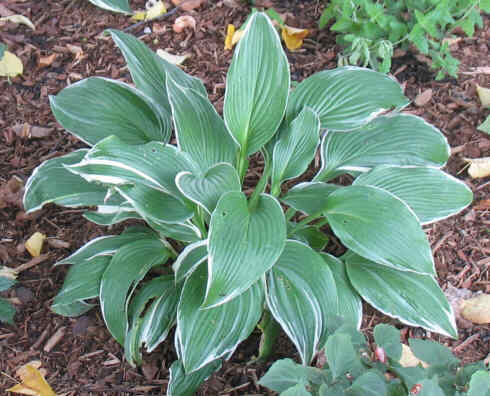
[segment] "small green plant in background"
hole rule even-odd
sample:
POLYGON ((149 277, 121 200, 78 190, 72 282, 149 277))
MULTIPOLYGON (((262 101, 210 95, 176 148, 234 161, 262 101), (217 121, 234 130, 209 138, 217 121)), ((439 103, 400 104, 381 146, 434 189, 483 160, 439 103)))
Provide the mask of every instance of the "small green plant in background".
POLYGON ((482 27, 483 23, 479 10, 490 13, 490 0, 485 0, 331 0, 324 10, 319 22, 319 27, 324 29, 331 20, 335 21, 330 29, 339 33, 337 40, 344 50, 339 60, 340 65, 348 64, 368 66, 385 73, 389 72, 394 48, 399 47, 405 49, 413 44, 419 52, 427 56, 432 60, 431 68, 437 71, 436 79, 441 79, 448 74, 453 77, 457 77, 459 61, 451 55, 448 42, 444 40, 454 28, 460 27, 468 37, 474 35, 475 26, 482 27))
POLYGON ((159 57, 135 37, 113 30, 112 38, 124 55, 135 86, 104 78, 87 78, 50 97, 52 111, 60 124, 90 147, 42 163, 27 181, 23 206, 29 213, 49 203, 72 207, 93 206, 83 216, 97 224, 110 225, 134 218, 141 222, 120 234, 96 238, 56 265, 71 264, 62 289, 53 301, 52 310, 64 316, 78 316, 93 307, 93 299, 98 297, 105 322, 113 337, 124 347, 126 358, 133 365, 141 364, 143 347, 150 352, 165 340, 174 325, 177 360, 171 367, 168 395, 190 395, 257 326, 265 333, 259 357, 266 358, 279 325, 297 347, 302 363, 308 365, 325 343, 339 316, 359 327, 362 316, 361 297, 382 312, 409 324, 457 338, 453 311, 437 283, 432 254, 422 226, 457 213, 472 201, 472 193, 463 183, 441 171, 451 151, 442 133, 419 117, 398 112, 409 103, 398 83, 382 73, 353 66, 321 71, 300 82, 291 93, 289 66, 276 29, 264 13, 253 13, 235 51, 227 77, 223 119, 212 106, 203 83, 159 57), (264 158, 264 171, 249 196, 242 189, 252 155, 264 158), (328 240, 324 226, 328 226, 348 250, 340 259, 322 251, 328 240), (294 185, 284 182, 298 177, 307 170, 319 149, 322 165, 312 180, 294 185), (332 182, 342 174, 354 181, 347 187, 332 182), (176 145, 169 144, 172 133, 176 136, 176 145))
POLYGON ((483 361, 462 366, 448 348, 434 341, 417 339, 409 339, 410 347, 404 346, 410 353, 402 348, 399 330, 390 325, 380 324, 374 328, 375 349, 371 350, 364 336, 349 325, 340 326, 327 340, 325 345, 326 357, 326 364, 321 368, 303 366, 289 359, 278 360, 274 363, 259 383, 277 392, 282 396, 390 396, 490 396, 490 375, 488 369, 483 361), (403 362, 407 360, 403 355, 415 355, 410 366, 403 362))
MULTIPOLYGON (((0 292, 3 292, 11 288, 16 282, 16 276, 15 271, 7 267, 2 267, 0 270, 0 292)), ((13 324, 13 321, 15 313, 15 308, 11 305, 9 301, 3 298, 0 298, 0 322, 4 322, 6 323, 13 324)))

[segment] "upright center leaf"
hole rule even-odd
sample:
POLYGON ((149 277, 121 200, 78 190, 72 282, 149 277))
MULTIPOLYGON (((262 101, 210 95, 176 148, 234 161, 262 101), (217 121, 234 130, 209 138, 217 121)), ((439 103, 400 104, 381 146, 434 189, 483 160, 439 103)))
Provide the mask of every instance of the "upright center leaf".
POLYGON ((261 195, 256 206, 253 210, 249 208, 245 194, 241 192, 229 192, 222 196, 211 217, 208 250, 209 257, 208 261, 209 271, 206 295, 203 307, 210 308, 224 303, 239 295, 245 291, 273 266, 283 250, 286 238, 286 224, 282 209, 276 199, 266 194, 261 195))

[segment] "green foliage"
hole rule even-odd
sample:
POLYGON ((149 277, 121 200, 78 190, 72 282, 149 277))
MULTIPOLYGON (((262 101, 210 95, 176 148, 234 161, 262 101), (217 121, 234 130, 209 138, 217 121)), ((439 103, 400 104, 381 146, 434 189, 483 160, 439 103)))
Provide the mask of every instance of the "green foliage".
POLYGON ((409 339, 410 347, 417 358, 429 364, 425 369, 421 364, 415 367, 402 367, 399 362, 402 352, 402 345, 400 341, 400 332, 392 326, 381 323, 374 328, 374 335, 377 346, 373 352, 365 343, 359 344, 355 339, 363 334, 353 332, 351 328, 341 327, 328 337, 325 347, 327 362, 321 369, 300 365, 289 359, 276 361, 258 383, 283 395, 294 394, 317 396, 408 396, 412 395, 439 396, 470 396, 477 395, 486 396, 490 395, 490 374, 483 361, 462 366, 447 347, 429 340, 409 339), (297 389, 301 389, 302 393, 293 393, 297 389))
MULTIPOLYGON (((102 78, 92 78, 73 85, 50 98, 53 111, 59 123, 90 147, 42 163, 27 182, 24 204, 27 211, 37 210, 48 202, 71 207, 91 206, 84 217, 99 224, 110 225, 134 218, 147 225, 129 228, 121 234, 96 238, 57 264, 71 264, 61 292, 54 299, 52 310, 64 316, 77 316, 93 307, 93 298, 99 298, 105 323, 116 340, 124 346, 126 359, 135 366, 142 362, 142 349, 153 351, 176 325, 175 346, 179 360, 171 367, 170 395, 188 395, 228 358, 257 325, 262 316, 267 319, 260 326, 268 336, 260 352, 270 351, 275 329, 280 325, 296 346, 305 365, 309 364, 336 326, 338 316, 351 323, 343 329, 359 327, 362 315, 361 299, 405 323, 455 337, 457 333, 452 310, 434 278, 435 274, 431 251, 421 225, 455 214, 471 202, 472 193, 464 184, 439 170, 450 156, 447 142, 438 130, 417 117, 398 113, 408 102, 399 85, 382 73, 353 66, 319 72, 299 83, 291 93, 289 67, 277 33, 266 14, 252 13, 239 43, 228 74, 223 119, 212 106, 202 82, 157 56, 138 39, 116 30, 110 33, 124 56, 136 87, 102 78), (264 158, 264 171, 250 195, 242 189, 251 155, 258 153, 264 158), (329 240, 323 228, 327 223, 349 251, 339 259, 321 251, 329 240), (319 150, 322 164, 314 179, 288 189, 284 182, 304 174, 319 150), (345 173, 356 178, 352 186, 335 185, 331 180, 345 173), (172 132, 176 138, 176 145, 169 144, 172 132), (379 112, 393 111, 377 118, 379 112)), ((347 360, 342 346, 334 357, 334 375, 342 384, 345 370, 364 367, 354 348, 347 360)), ((359 394, 367 387, 382 388, 378 376, 366 373, 353 386, 352 392, 359 394)), ((337 346, 364 345, 363 337, 338 334, 337 346)), ((288 394, 304 394, 308 391, 298 386, 288 394)), ((305 370, 305 377, 318 376, 318 370, 305 370)), ((389 354, 396 355, 396 346, 385 345, 389 354)))
POLYGON ((453 77, 457 76, 459 61, 452 57, 448 44, 444 39, 454 28, 459 27, 470 37, 474 34, 475 26, 482 27, 483 22, 479 11, 490 12, 489 0, 444 0, 440 1, 430 0, 331 0, 325 8, 319 21, 319 27, 324 29, 330 21, 334 21, 331 30, 338 32, 337 41, 344 49, 339 61, 340 66, 345 64, 368 66, 385 73, 390 72, 393 49, 399 46, 404 49, 413 44, 423 54, 428 55, 432 62, 431 68, 437 71, 436 79, 442 79, 448 74, 453 77))
POLYGON ((129 4, 128 0, 89 0, 91 3, 101 8, 114 12, 126 14, 132 14, 133 12, 130 7, 129 4))
POLYGON ((0 61, 1 61, 4 55, 4 53, 7 47, 5 44, 1 43, 0 44, 0 61))
MULTIPOLYGON (((13 321, 15 313, 15 309, 6 299, 0 298, 0 322, 5 322, 13 325, 13 321)), ((10 276, 5 276, 0 274, 0 292, 6 291, 16 283, 15 279, 10 276)), ((0 268, 0 272, 2 271, 0 268)))

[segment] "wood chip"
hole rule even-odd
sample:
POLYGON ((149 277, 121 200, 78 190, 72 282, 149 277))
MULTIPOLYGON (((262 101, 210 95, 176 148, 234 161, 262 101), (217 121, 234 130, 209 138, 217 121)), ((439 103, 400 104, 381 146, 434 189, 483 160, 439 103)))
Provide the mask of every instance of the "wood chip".
POLYGON ((46 352, 50 352, 61 340, 64 336, 66 328, 65 326, 61 326, 46 343, 43 349, 45 353, 46 352))
POLYGON ((425 90, 418 95, 417 96, 414 101, 415 105, 419 107, 420 107, 424 106, 428 104, 432 98, 433 93, 432 89, 428 88, 430 89, 425 90))

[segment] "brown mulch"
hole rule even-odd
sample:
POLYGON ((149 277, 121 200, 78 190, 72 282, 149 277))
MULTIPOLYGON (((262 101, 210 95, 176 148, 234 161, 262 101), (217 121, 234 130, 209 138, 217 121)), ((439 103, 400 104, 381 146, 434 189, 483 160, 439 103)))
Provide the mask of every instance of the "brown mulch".
MULTIPOLYGON (((19 194, 2 194, 8 181, 15 175, 24 181, 42 161, 71 151, 82 144, 63 131, 51 115, 48 97, 70 84, 90 76, 101 76, 130 81, 130 77, 121 55, 110 39, 101 34, 105 28, 123 28, 130 25, 128 18, 96 8, 84 0, 39 1, 31 0, 7 0, 1 4, 14 12, 28 16, 36 26, 35 32, 22 25, 7 24, 0 29, 0 38, 24 63, 24 74, 9 81, 0 78, 0 264, 15 267, 32 260, 22 244, 37 230, 58 241, 48 245, 43 256, 20 275, 18 285, 6 294, 16 305, 15 326, 0 324, 0 390, 12 386, 15 369, 28 361, 39 359, 47 370, 47 379, 57 392, 73 395, 109 395, 164 394, 168 380, 168 369, 175 357, 172 338, 146 359, 142 369, 132 369, 124 360, 121 347, 110 337, 97 308, 78 318, 70 319, 53 314, 48 308, 62 284, 66 269, 51 265, 95 237, 120 230, 94 226, 80 217, 83 211, 49 206, 33 215, 24 215, 19 194)), ((413 100, 428 89, 433 91, 427 103, 419 107, 412 105, 407 110, 440 127, 454 150, 446 170, 468 184, 475 194, 474 204, 459 215, 426 227, 433 250, 441 285, 489 293, 490 218, 488 205, 478 205, 490 196, 490 179, 472 179, 466 174, 464 158, 490 157, 490 137, 475 130, 489 112, 481 109, 476 93, 476 85, 490 87, 490 74, 472 72, 475 67, 490 66, 490 19, 486 17, 484 29, 478 30, 473 38, 462 37, 451 49, 462 62, 459 78, 436 81, 425 63, 408 54, 395 59, 392 72, 405 87, 407 96, 413 100)), ((172 31, 172 23, 181 11, 170 18, 148 24, 152 33, 144 33, 144 25, 132 32, 153 48, 166 49, 173 53, 191 53, 192 57, 186 61, 184 69, 203 80, 214 104, 222 111, 226 72, 233 53, 223 50, 226 23, 234 23, 237 27, 244 21, 249 9, 245 6, 230 7, 231 1, 209 1, 198 10, 190 12, 197 20, 197 30, 177 34, 172 31)), ((315 26, 321 12, 321 1, 273 1, 279 11, 288 13, 287 24, 312 29, 302 50, 288 54, 293 80, 301 80, 319 70, 336 67, 337 49, 334 36, 327 30, 318 31, 315 26)), ((230 361, 202 387, 199 395, 218 395, 269 394, 256 383, 266 370, 264 365, 246 365, 258 348, 259 335, 255 334, 240 346, 230 361)), ((417 329, 401 327, 405 336, 427 336, 451 346, 459 357, 468 362, 485 358, 490 352, 490 326, 459 323, 459 340, 455 341, 417 329)), ((377 322, 390 320, 367 307, 362 327, 369 333, 377 322)), ((274 357, 297 356, 291 344, 282 337, 274 357)), ((131 2, 135 9, 145 7, 142 0, 131 2)))

